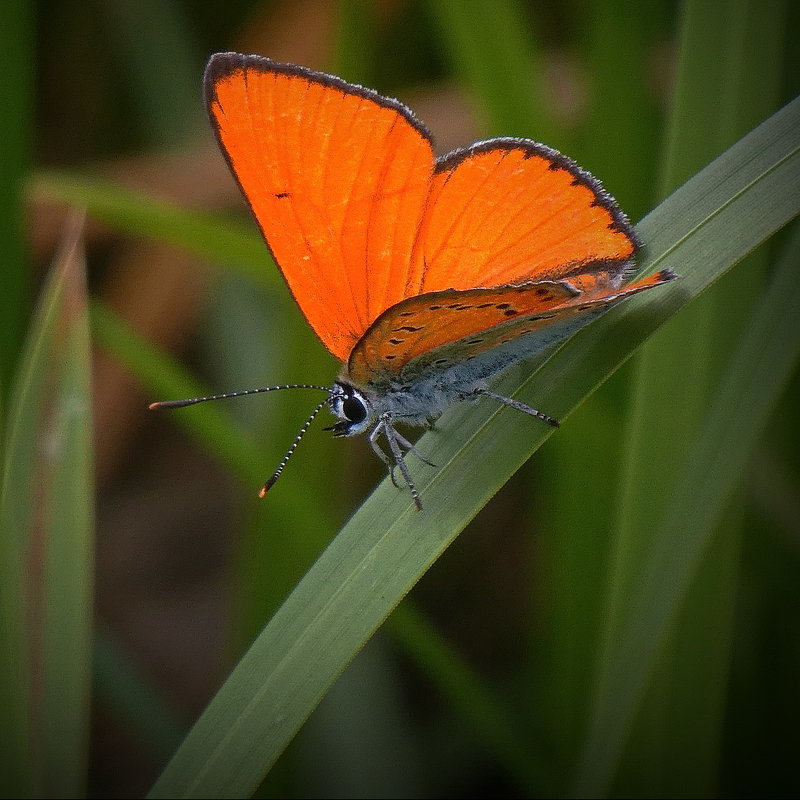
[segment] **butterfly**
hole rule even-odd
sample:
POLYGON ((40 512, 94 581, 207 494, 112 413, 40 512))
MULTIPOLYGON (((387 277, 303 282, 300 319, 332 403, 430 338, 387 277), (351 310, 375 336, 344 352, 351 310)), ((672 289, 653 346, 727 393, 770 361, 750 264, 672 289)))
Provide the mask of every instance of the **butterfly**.
POLYGON ((331 75, 253 55, 221 52, 210 57, 205 73, 205 102, 216 137, 274 258, 304 316, 326 348, 343 363, 340 374, 331 387, 303 383, 151 405, 160 408, 283 388, 319 389, 326 393, 298 434, 260 495, 273 485, 316 415, 326 406, 338 420, 330 429, 336 437, 368 433, 373 450, 386 463, 393 481, 398 468, 418 509, 422 503, 404 456, 410 453, 427 460, 395 427, 397 423, 430 426, 443 411, 456 402, 487 397, 556 426, 557 420, 516 400, 490 391, 488 382, 507 367, 562 340, 617 302, 677 277, 669 269, 627 284, 640 243, 628 219, 595 177, 555 149, 523 138, 492 138, 435 158, 430 133, 403 103, 331 75))

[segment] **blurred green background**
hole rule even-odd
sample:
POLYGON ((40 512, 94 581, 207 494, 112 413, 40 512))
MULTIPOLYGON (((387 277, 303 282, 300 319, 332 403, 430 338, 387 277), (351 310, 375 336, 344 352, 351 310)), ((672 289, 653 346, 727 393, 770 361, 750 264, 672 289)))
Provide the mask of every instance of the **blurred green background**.
MULTIPOLYGON (((600 178, 635 221, 737 139, 798 94, 800 10, 795 2, 633 0, 7 0, 1 14, 3 147, 3 408, 22 352, 33 303, 58 248, 67 205, 89 205, 85 236, 94 351, 91 378, 96 522, 91 573, 81 585, 92 596, 92 694, 84 742, 62 782, 49 778, 45 795, 143 796, 254 635, 384 473, 364 440, 333 441, 317 427, 309 433, 275 489, 260 503, 256 498, 313 402, 288 392, 235 401, 221 410, 148 414, 147 402, 205 389, 217 391, 301 381, 330 384, 338 367, 308 330, 263 247, 213 141, 200 99, 203 67, 208 55, 222 49, 322 68, 406 102, 433 132, 440 153, 497 134, 529 137, 559 148, 600 178)), ((620 607, 636 617, 632 598, 639 560, 682 470, 703 450, 704 417, 756 301, 789 237, 781 233, 733 269, 615 373, 494 497, 348 667, 269 774, 259 791, 262 797, 795 796, 800 792, 800 478, 797 369, 771 403, 745 467, 692 565, 691 582, 673 616, 618 750, 593 761, 593 721, 620 607)), ((47 743, 11 757, 0 795, 16 796, 14 758, 30 759, 30 772, 47 771, 47 743)), ((32 640, 30 734, 37 741, 37 668, 43 644, 32 640)), ((18 579, 21 598, 37 593, 35 547, 18 579)))

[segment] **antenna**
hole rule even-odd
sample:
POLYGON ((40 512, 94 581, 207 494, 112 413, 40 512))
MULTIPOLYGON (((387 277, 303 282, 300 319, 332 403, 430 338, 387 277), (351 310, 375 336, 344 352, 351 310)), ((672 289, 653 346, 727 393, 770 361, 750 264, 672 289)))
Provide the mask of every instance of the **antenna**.
POLYGON ((330 387, 313 384, 289 384, 267 387, 263 387, 181 400, 152 402, 149 406, 149 410, 156 410, 180 408, 203 402, 238 397, 253 394, 288 389, 312 389, 322 391, 329 395, 318 404, 302 426, 284 455, 274 473, 264 484, 258 494, 262 499, 279 478, 287 463, 315 418, 324 406, 332 401, 336 395, 332 391, 330 387))
POLYGON ((265 392, 288 389, 311 389, 320 390, 330 394, 330 387, 312 384, 292 384, 250 389, 202 397, 179 400, 154 402, 149 405, 149 410, 156 410, 178 408, 184 407, 203 402, 230 398, 265 392))
POLYGON ((280 476, 290 458, 294 452, 313 421, 318 414, 325 405, 331 402, 334 396, 330 396, 321 401, 316 407, 302 426, 284 455, 275 471, 272 475, 264 484, 259 493, 259 497, 263 498, 269 489, 273 486, 280 476))

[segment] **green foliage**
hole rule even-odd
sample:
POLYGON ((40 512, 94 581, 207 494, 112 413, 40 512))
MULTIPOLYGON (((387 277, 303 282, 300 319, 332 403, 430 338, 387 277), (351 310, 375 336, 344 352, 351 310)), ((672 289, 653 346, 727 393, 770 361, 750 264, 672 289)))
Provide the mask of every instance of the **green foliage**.
MULTIPOLYGON (((404 100, 428 77, 460 85, 487 135, 527 135, 559 148, 596 173, 633 216, 646 247, 638 266, 645 273, 670 266, 681 280, 626 301, 551 354, 507 375, 500 389, 564 420, 558 432, 490 404, 453 408, 418 446, 436 465, 412 464, 425 511, 387 480, 343 523, 380 471, 365 446, 309 435, 267 502, 254 495, 305 417, 295 393, 171 412, 170 422, 218 462, 236 488, 238 557, 230 572, 235 615, 227 622, 235 666, 175 752, 181 729, 170 703, 107 629, 92 643, 94 505, 108 496, 92 479, 88 326, 101 351, 129 369, 153 401, 285 381, 331 382, 336 370, 295 309, 252 225, 214 213, 185 209, 54 158, 26 179, 30 199, 77 206, 111 229, 184 249, 211 264, 212 303, 194 347, 202 381, 98 299, 86 301, 79 237, 73 227, 50 273, 24 343, 13 318, 27 314, 22 235, 9 231, 3 375, 13 375, 4 407, 0 569, 0 689, 7 733, 0 746, 0 796, 83 796, 88 792, 89 672, 93 660, 96 692, 164 764, 150 796, 277 796, 398 794, 429 796, 538 796, 694 796, 797 792, 792 753, 797 749, 798 616, 788 612, 798 580, 796 381, 800 334, 796 321, 800 166, 800 102, 787 89, 797 21, 787 3, 687 1, 673 20, 671 5, 622 1, 576 4, 419 0, 387 10, 365 0, 340 0, 325 61, 350 80, 387 88, 404 100), (468 583, 458 559, 488 541, 468 583), (675 60, 674 85, 663 78, 669 60, 675 60)), ((76 59, 70 69, 82 91, 67 95, 77 116, 85 98, 109 113, 92 128, 113 131, 118 146, 186 148, 198 131, 202 60, 192 7, 148 0, 146 26, 134 3, 118 0, 107 10, 109 69, 76 59)), ((87 18, 54 11, 41 29, 72 53, 87 18)), ((8 149, 12 213, 22 188, 28 146, 16 136, 8 149)), ((16 108, 32 107, 32 85, 22 81, 16 108)), ((214 29, 207 49, 228 48, 214 29)), ((299 15, 292 25, 322 24, 299 15)))

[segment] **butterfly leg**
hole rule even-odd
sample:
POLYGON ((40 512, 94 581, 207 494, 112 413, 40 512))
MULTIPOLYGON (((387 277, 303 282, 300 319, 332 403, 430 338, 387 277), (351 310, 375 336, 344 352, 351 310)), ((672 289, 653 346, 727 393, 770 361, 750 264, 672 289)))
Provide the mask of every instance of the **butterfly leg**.
POLYGON ((537 410, 519 401, 490 391, 484 388, 479 387, 466 394, 465 399, 474 396, 485 396, 496 400, 517 410, 535 417, 555 427, 560 427, 559 421, 543 412, 537 410))
MULTIPOLYGON (((394 486, 399 488, 395 475, 395 471, 397 464, 390 459, 380 447, 377 440, 383 429, 379 423, 369 436, 370 443, 373 450, 376 454, 386 465, 388 469, 390 477, 394 486)), ((407 451, 412 453, 424 463, 435 468, 435 464, 423 456, 418 449, 394 429, 392 430, 398 445, 407 451)))
POLYGON ((371 446, 376 455, 384 462, 387 467, 390 479, 396 488, 400 488, 395 475, 395 471, 397 464, 389 458, 381 448, 377 441, 383 429, 380 423, 371 433, 369 437, 371 446))
MULTIPOLYGON (((418 510, 423 510, 419 494, 408 470, 401 447, 401 442, 410 445, 406 440, 395 431, 391 423, 392 417, 391 413, 383 413, 379 419, 379 423, 370 435, 370 440, 374 435, 376 439, 380 432, 383 432, 394 460, 394 466, 398 467, 407 485, 418 510)), ((397 485, 394 479, 392 466, 390 472, 393 482, 397 485)))
POLYGON ((394 431, 394 433, 400 446, 406 449, 406 451, 411 453, 424 463, 432 467, 436 467, 436 465, 425 457, 421 453, 418 449, 400 434, 394 431))
POLYGON ((370 445, 377 456, 383 461, 387 468, 390 477, 394 486, 399 488, 394 475, 395 463, 387 456, 378 443, 378 439, 382 429, 381 422, 370 432, 369 437, 370 445))

